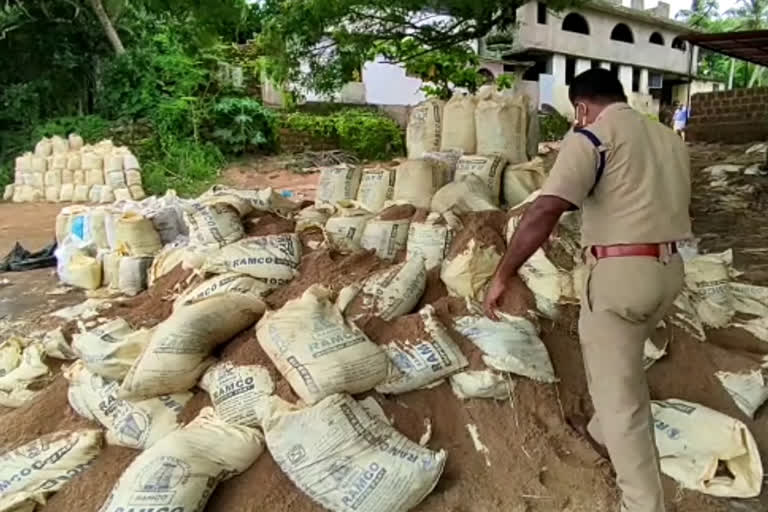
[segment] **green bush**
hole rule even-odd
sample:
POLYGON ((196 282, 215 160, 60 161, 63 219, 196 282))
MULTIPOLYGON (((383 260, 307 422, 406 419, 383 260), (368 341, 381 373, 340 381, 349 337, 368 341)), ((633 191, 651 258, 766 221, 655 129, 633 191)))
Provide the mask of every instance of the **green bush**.
POLYGON ((558 113, 553 113, 542 116, 539 116, 541 139, 543 141, 554 141, 562 139, 571 127, 571 124, 568 119, 558 113))
POLYGON ((369 110, 355 109, 346 109, 326 116, 302 113, 294 113, 283 116, 280 121, 281 125, 295 132, 305 133, 315 137, 337 140, 340 148, 351 152, 363 159, 387 159, 404 153, 404 143, 402 131, 395 121, 381 114, 369 110))
POLYGON ((179 195, 189 197, 198 195, 209 187, 217 178, 219 168, 223 165, 225 160, 220 150, 211 143, 198 143, 188 139, 165 139, 162 144, 152 141, 148 147, 139 147, 137 152, 142 164, 142 177, 145 190, 150 194, 162 194, 168 189, 175 189, 179 195))
POLYGON ((110 130, 111 126, 110 122, 96 115, 88 115, 84 116, 70 116, 54 118, 48 120, 34 127, 31 136, 32 140, 29 145, 31 145, 41 138, 56 135, 65 137, 71 133, 78 133, 87 143, 95 143, 101 140, 109 137, 110 130))
POLYGON ((7 164, 2 164, 4 165, 0 165, 0 194, 4 191, 5 187, 10 184, 14 182, 14 175, 11 166, 7 164))
POLYGON ((239 154, 252 149, 274 149, 276 142, 276 116, 274 112, 266 108, 258 101, 250 98, 225 97, 217 100, 213 106, 212 113, 214 128, 212 132, 212 136, 219 146, 231 153, 239 154))

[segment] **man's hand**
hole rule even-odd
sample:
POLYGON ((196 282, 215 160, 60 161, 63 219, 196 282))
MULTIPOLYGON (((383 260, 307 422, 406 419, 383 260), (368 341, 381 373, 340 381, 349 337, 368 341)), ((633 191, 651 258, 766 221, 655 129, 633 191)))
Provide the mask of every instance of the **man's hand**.
POLYGON ((496 311, 499 307, 503 296, 508 288, 504 278, 497 273, 493 277, 486 293, 483 303, 483 309, 486 316, 490 319, 495 321, 499 321, 496 311))

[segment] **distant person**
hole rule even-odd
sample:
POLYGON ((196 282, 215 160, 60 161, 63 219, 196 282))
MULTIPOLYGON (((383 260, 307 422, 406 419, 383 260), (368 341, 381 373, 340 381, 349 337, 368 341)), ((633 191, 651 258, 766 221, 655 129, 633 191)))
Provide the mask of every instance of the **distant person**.
POLYGON ((683 103, 678 106, 673 115, 673 128, 676 134, 678 134, 685 141, 685 135, 689 114, 687 106, 683 103))
POLYGON ((529 206, 512 237, 490 283, 483 305, 485 314, 494 320, 503 296, 513 300, 524 287, 517 271, 547 241, 564 211, 580 209, 582 214, 582 243, 587 269, 582 288, 579 332, 582 355, 595 414, 588 425, 579 425, 586 439, 605 448, 615 469, 622 496, 621 512, 666 512, 643 356, 645 340, 653 334, 659 321, 667 314, 683 285, 683 265, 676 242, 692 237, 690 216, 690 162, 686 146, 671 130, 630 107, 621 83, 611 71, 593 68, 573 78, 568 94, 575 111, 576 127, 562 142, 561 151, 539 195, 529 206))

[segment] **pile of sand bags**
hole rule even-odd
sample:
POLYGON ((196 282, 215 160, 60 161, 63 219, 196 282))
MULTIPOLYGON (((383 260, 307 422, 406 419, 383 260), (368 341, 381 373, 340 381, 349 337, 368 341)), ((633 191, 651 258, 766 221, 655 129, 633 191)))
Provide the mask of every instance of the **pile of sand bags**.
POLYGON ((127 200, 140 200, 146 197, 142 184, 141 168, 137 158, 126 147, 113 145, 111 140, 103 140, 93 145, 85 144, 79 135, 72 133, 67 139, 57 136, 42 139, 36 144, 33 152, 27 152, 15 159, 14 183, 6 188, 3 199, 18 202, 46 201, 50 202, 105 203, 127 200))

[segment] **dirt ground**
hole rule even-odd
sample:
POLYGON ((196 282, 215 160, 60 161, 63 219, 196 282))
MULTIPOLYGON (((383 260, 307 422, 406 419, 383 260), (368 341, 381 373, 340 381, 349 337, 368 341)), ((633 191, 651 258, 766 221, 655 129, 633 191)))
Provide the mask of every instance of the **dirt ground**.
MULTIPOLYGON (((508 403, 483 400, 457 401, 447 384, 390 398, 374 394, 399 431, 416 442, 424 434, 426 417, 432 424, 431 448, 448 450, 448 464, 438 487, 416 510, 425 512, 613 512, 617 509, 617 493, 610 465, 596 454, 572 426, 591 413, 575 326, 576 308, 567 308, 559 322, 542 322, 542 336, 560 381, 557 385, 547 385, 520 378, 508 403), (484 454, 477 450, 467 430, 473 424, 488 452, 484 454)), ((768 284, 768 232, 762 211, 768 198, 768 177, 743 177, 739 183, 750 186, 742 193, 717 194, 708 189, 709 177, 700 172, 703 167, 721 162, 736 163, 759 161, 760 155, 743 156, 744 147, 693 146, 694 184, 694 228, 704 250, 735 249, 737 267, 746 272, 744 280, 768 284)), ((649 382, 653 399, 678 398, 699 402, 746 422, 758 441, 764 461, 768 461, 768 408, 761 410, 754 421, 747 420, 713 376, 726 360, 749 359, 768 353, 768 347, 737 328, 712 331, 704 345, 677 331, 666 356, 649 370, 649 382)), ((322 509, 298 492, 266 452, 245 473, 221 484, 211 497, 206 512, 315 512, 322 509)), ((0 453, 47 432, 91 425, 75 415, 66 402, 66 382, 60 377, 52 382, 44 398, 12 411, 0 411, 0 453)), ((136 457, 136 451, 109 446, 97 457, 89 471, 77 477, 40 509, 46 512, 96 512, 124 468, 136 457)), ((11 283, 0 287, 0 318, 43 323, 47 311, 83 300, 83 294, 45 295, 59 286, 51 269, 18 274, 0 274, 11 283)), ((61 205, 24 205, 0 204, 0 249, 6 253, 16 240, 35 250, 52 239, 55 216, 61 205)), ((222 182, 241 187, 269 187, 294 191, 294 199, 312 198, 318 175, 280 172, 281 160, 271 159, 231 167, 222 174, 222 182)), ((756 500, 722 500, 679 489, 673 481, 665 477, 668 512, 762 512, 768 510, 768 490, 756 500)), ((221 349, 217 356, 243 364, 266 364, 282 389, 286 387, 249 329, 221 349)), ((316 278, 333 287, 378 269, 374 262, 319 254, 312 257, 324 261, 328 271, 316 278)), ((190 419, 209 401, 206 394, 198 390, 183 416, 190 419)), ((311 284, 298 279, 291 287, 298 288, 311 284)), ((272 302, 280 304, 285 297, 277 293, 272 302)))

